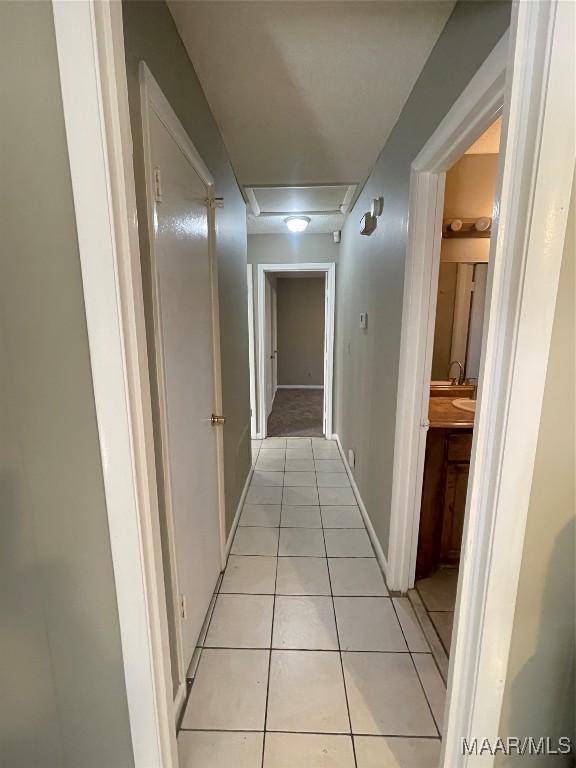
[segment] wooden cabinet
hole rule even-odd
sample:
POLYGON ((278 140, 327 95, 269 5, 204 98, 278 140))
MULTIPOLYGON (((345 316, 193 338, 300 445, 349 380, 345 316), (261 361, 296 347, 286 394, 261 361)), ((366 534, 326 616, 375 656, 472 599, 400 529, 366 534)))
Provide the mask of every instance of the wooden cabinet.
POLYGON ((438 383, 430 386, 430 397, 467 398, 474 398, 476 393, 476 387, 472 384, 453 385, 448 383, 438 383))
POLYGON ((424 471, 416 571, 416 579, 425 578, 434 572, 440 565, 456 565, 459 561, 465 510, 472 439, 472 429, 460 428, 430 428, 428 432, 424 471))

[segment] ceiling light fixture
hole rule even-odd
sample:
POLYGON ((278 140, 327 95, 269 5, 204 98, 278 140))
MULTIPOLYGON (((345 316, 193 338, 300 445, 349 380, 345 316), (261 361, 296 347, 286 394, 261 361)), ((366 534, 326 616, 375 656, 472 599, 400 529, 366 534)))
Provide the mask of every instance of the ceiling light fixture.
POLYGON ((305 216, 292 216, 284 219, 284 221, 287 227, 291 232, 296 233, 300 233, 306 230, 306 229, 310 223, 311 219, 305 216))

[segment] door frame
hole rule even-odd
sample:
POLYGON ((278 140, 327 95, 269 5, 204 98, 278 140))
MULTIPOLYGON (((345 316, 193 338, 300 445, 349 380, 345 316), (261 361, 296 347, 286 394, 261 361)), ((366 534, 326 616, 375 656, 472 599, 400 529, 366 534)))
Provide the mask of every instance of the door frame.
MULTIPOLYGON (((150 263, 155 362, 155 377, 159 403, 158 411, 163 481, 162 485, 169 557, 168 567, 173 589, 173 615, 178 618, 181 608, 179 602, 180 591, 177 564, 176 538, 172 498, 165 375, 164 347, 162 338, 155 230, 156 181, 153 170, 150 119, 152 112, 158 117, 194 170, 203 184, 206 192, 206 205, 208 229, 208 253, 210 272, 210 283, 214 390, 213 395, 213 413, 222 413, 222 389, 220 361, 220 343, 217 264, 215 254, 214 179, 147 65, 142 61, 139 66, 141 119, 144 155, 147 209, 147 223, 150 263)), ((224 569, 226 554, 223 433, 222 428, 216 428, 218 522, 220 545, 220 568, 224 569)), ((190 662, 184 655, 181 622, 175 621, 175 628, 179 681, 175 708, 179 710, 185 699, 187 673, 190 662)))
POLYGON ((251 428, 251 438, 256 440, 258 435, 257 428, 257 411, 256 388, 256 365, 254 344, 255 340, 254 325, 254 299, 253 276, 253 264, 247 264, 247 296, 248 318, 248 334, 249 356, 249 372, 251 428))
POLYGON ((117 602, 128 711, 135 768, 178 768, 167 613, 161 547, 152 414, 137 214, 121 4, 112 0, 54 0, 52 4, 77 231, 89 348, 117 602))
POLYGON ((454 629, 449 669, 442 766, 493 765, 493 756, 476 757, 463 754, 462 737, 496 743, 506 680, 529 499, 574 166, 574 75, 570 57, 571 4, 553 0, 547 3, 517 3, 513 7, 510 33, 503 37, 412 164, 410 192, 409 237, 406 263, 396 427, 388 579, 390 589, 404 591, 413 585, 421 495, 441 233, 445 172, 503 110, 504 119, 497 189, 497 217, 491 244, 483 346, 454 629))
MULTIPOLYGON (((431 377, 442 229, 445 178, 447 170, 480 135, 502 114, 508 58, 509 36, 506 32, 421 151, 412 164, 409 197, 409 230, 405 274, 395 436, 390 538, 387 577, 390 588, 405 592, 414 586, 423 473, 428 423, 429 384, 431 377)), ((504 131, 503 127, 500 160, 504 155, 504 131)), ((496 238, 494 225, 492 245, 496 238)))
POLYGON ((258 362, 257 369, 258 439, 263 439, 267 436, 266 393, 265 327, 266 311, 266 300, 265 281, 267 273, 288 272, 325 272, 325 308, 324 385, 323 426, 326 439, 333 439, 333 385, 335 310, 335 280, 336 266, 335 262, 316 262, 297 263, 257 264, 257 340, 258 362))
MULTIPOLYGON (((476 457, 474 498, 468 501, 470 511, 488 510, 494 501, 494 530, 485 525, 474 530, 469 514, 467 537, 468 552, 460 581, 457 632, 450 670, 444 766, 493 765, 492 755, 469 759, 461 754, 461 738, 485 737, 494 740, 498 729, 507 666, 529 491, 573 168, 574 148, 573 124, 574 104, 570 8, 571 4, 554 0, 548 3, 520 3, 514 7, 511 27, 513 42, 508 60, 510 117, 506 129, 515 162, 507 164, 502 180, 499 249, 514 254, 508 268, 491 279, 510 297, 512 283, 518 287, 508 312, 500 296, 497 303, 505 315, 489 318, 489 332, 500 331, 493 355, 482 357, 485 381, 478 413, 483 432, 499 436, 498 448, 476 457), (494 484, 476 482, 489 475, 494 484), (497 366, 505 351, 509 361, 497 366)), ((55 31, 74 201, 96 411, 116 590, 128 709, 135 768, 178 768, 174 719, 166 611, 159 532, 150 399, 121 5, 113 0, 53 1, 55 31)))

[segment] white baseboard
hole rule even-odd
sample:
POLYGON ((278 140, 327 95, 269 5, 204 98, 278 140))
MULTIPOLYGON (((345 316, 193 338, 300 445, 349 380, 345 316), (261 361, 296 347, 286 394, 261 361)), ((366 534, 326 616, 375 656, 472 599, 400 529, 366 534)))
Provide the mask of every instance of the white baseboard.
POLYGON ((324 389, 324 385, 278 385, 276 389, 320 389, 320 390, 324 389))
POLYGON ((178 687, 173 703, 174 707, 174 717, 175 723, 178 723, 186 698, 186 682, 181 682, 178 687))
POLYGON ((377 560, 386 580, 388 568, 388 564, 381 545, 376 534, 367 510, 364 504, 359 490, 348 462, 338 434, 333 433, 331 438, 336 441, 347 473, 350 480, 351 486, 366 526, 367 532, 371 541, 377 560))
POLYGON ((227 539, 225 551, 225 559, 227 560, 238 524, 244 503, 253 474, 253 467, 251 466, 240 498, 232 525, 227 539))

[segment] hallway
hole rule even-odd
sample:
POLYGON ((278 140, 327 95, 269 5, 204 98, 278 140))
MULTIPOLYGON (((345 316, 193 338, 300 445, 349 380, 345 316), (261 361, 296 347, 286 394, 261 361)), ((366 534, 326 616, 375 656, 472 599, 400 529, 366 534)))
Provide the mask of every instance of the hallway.
POLYGON ((389 597, 336 442, 314 438, 270 439, 255 444, 254 472, 225 571, 200 639, 199 661, 178 737, 181 767, 292 768, 323 765, 339 768, 435 768, 438 760, 445 688, 407 598, 389 597))

